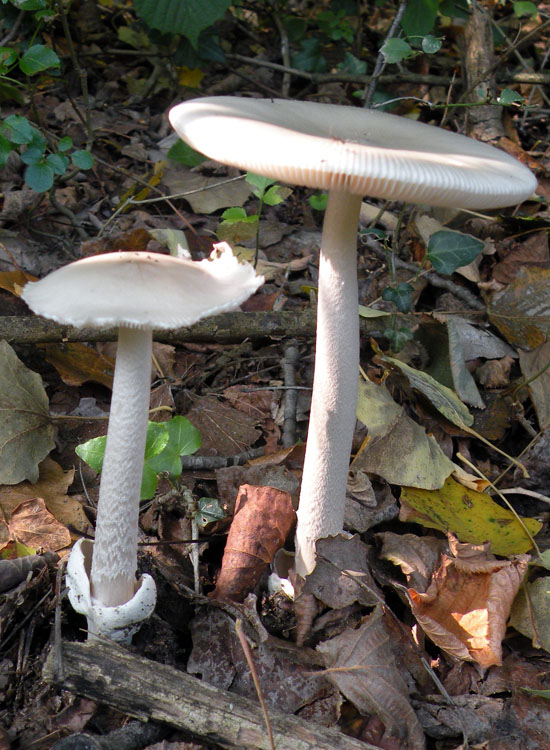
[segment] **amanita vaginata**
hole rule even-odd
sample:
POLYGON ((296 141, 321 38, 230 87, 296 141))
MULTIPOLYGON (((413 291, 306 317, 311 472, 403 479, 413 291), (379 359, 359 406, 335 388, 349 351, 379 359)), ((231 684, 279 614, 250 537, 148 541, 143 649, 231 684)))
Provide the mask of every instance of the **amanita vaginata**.
POLYGON ((178 135, 196 150, 217 161, 290 183, 329 191, 319 261, 316 357, 311 410, 296 533, 296 572, 303 577, 315 566, 315 541, 342 531, 346 485, 355 420, 359 361, 359 332, 356 258, 358 223, 362 196, 448 207, 477 209, 498 208, 519 203, 533 192, 537 183, 531 171, 507 154, 480 142, 438 128, 377 111, 311 102, 249 99, 233 97, 212 97, 187 101, 174 107, 168 116, 178 135))
POLYGON ((151 614, 156 601, 156 589, 152 578, 146 574, 136 581, 139 505, 150 397, 152 341, 153 330, 188 326, 205 317, 235 308, 249 297, 263 282, 249 263, 241 264, 226 245, 212 260, 193 261, 147 252, 119 252, 86 258, 63 267, 37 282, 27 283, 21 296, 34 312, 45 317, 81 328, 118 328, 118 343, 108 430, 101 477, 94 545, 81 539, 73 546, 68 565, 69 596, 74 609, 87 616, 89 636, 100 635, 128 643, 142 620, 151 614))

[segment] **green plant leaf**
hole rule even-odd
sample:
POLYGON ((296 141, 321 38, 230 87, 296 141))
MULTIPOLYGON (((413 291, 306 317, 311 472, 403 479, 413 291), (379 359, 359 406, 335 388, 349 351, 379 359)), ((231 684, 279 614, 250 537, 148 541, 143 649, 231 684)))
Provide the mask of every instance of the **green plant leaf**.
POLYGON ((94 157, 89 151, 85 150, 76 150, 71 155, 71 160, 74 165, 79 169, 86 170, 91 169, 94 165, 94 157))
POLYGON ((432 234, 429 241, 427 257, 436 271, 444 275, 451 275, 459 268, 472 262, 483 250, 483 242, 469 235, 453 231, 441 230, 432 234))
POLYGON ((4 136, 0 135, 0 167, 4 166, 12 150, 12 144, 4 136))
POLYGON ((266 205, 273 206, 280 204, 293 193, 291 188, 279 185, 273 185, 264 193, 263 200, 266 205))
POLYGON ((172 145, 167 154, 168 158, 176 162, 189 167, 195 167, 202 163, 207 158, 193 149, 183 141, 180 139, 172 145))
POLYGON ((337 66, 339 71, 348 73, 352 75, 365 75, 367 71, 367 65, 365 61, 358 58, 348 51, 346 51, 343 61, 337 66))
POLYGON ((328 198, 328 193, 323 193, 321 194, 311 195, 308 200, 310 206, 315 210, 321 211, 325 211, 327 206, 328 198))
POLYGON ((403 282, 396 286, 384 288, 381 297, 386 301, 392 302, 399 311, 403 313, 410 313, 412 296, 414 289, 410 284, 403 282))
POLYGON ((10 115, 3 121, 1 128, 3 136, 13 143, 19 145, 29 144, 32 141, 35 130, 25 117, 17 115, 10 115))
POLYGON ((424 37, 432 31, 434 27, 437 15, 439 4, 438 0, 409 0, 407 7, 401 21, 401 26, 407 37, 424 37))
POLYGON ((241 207, 232 207, 223 211, 221 218, 225 221, 229 222, 242 221, 246 221, 250 218, 247 214, 245 209, 241 207))
POLYGON ((54 171, 50 165, 44 160, 43 160, 35 164, 30 164, 25 171, 25 183, 34 190, 39 193, 48 191, 52 187, 54 179, 54 171))
POLYGON ((181 456, 194 454, 200 447, 203 442, 200 433, 186 417, 177 416, 162 424, 166 427, 168 434, 168 440, 162 451, 148 461, 148 465, 158 474, 164 472, 174 478, 180 476, 182 469, 181 456))
POLYGON ((222 18, 230 4, 230 0, 189 0, 134 0, 134 6, 138 15, 149 27, 174 34, 180 34, 188 38, 196 49, 197 48, 199 35, 202 30, 210 26, 216 21, 222 18))
POLYGON ((405 40, 398 38, 390 38, 385 41, 381 49, 382 54, 386 63, 395 63, 400 62, 414 55, 414 52, 409 44, 405 40))
POLYGON ((518 18, 526 16, 530 16, 535 19, 538 14, 538 8, 534 3, 527 0, 518 0, 515 2, 513 2, 514 15, 518 18))
POLYGON ((2 417, 0 421, 0 484, 15 484, 27 480, 33 483, 38 480, 39 472, 38 465, 55 447, 49 409, 48 399, 40 376, 27 368, 18 358, 13 350, 6 341, 0 341, 0 409, 2 417))
POLYGON ((46 158, 46 162, 50 165, 56 175, 63 175, 66 171, 69 163, 69 159, 65 156, 61 154, 49 154, 46 158))
POLYGON ((76 446, 75 450, 76 454, 92 468, 95 472, 101 472, 105 450, 106 439, 106 435, 95 437, 82 444, 76 446))
POLYGON ((524 103, 525 101, 524 97, 516 91, 509 89, 503 89, 499 95, 498 100, 500 104, 507 105, 517 103, 524 103))
POLYGON ((45 70, 52 68, 59 68, 60 64, 60 60, 56 53, 50 48, 42 44, 36 44, 29 48, 19 61, 19 66, 22 72, 28 75, 34 75, 45 70))
POLYGON ((314 38, 304 39, 300 44, 301 50, 292 56, 292 66, 298 69, 308 72, 314 72, 321 73, 326 71, 328 67, 327 62, 321 51, 321 45, 319 40, 314 38))
POLYGON ((0 73, 3 74, 7 73, 10 67, 16 62, 17 58, 17 52, 15 49, 8 47, 0 47, 0 73))
POLYGON ((275 185, 276 181, 275 179, 261 175, 258 175, 252 172, 247 172, 245 178, 246 182, 252 186, 253 186, 253 192, 256 197, 261 197, 271 185, 275 185))
POLYGON ((57 147, 59 152, 63 153, 67 151, 72 147, 73 143, 71 136, 65 136, 58 141, 57 147))
POLYGON ((226 515, 218 500, 215 498, 202 497, 197 502, 197 509, 194 515, 195 520, 199 527, 203 528, 209 523, 224 519, 226 515))
POLYGON ((429 54, 434 54, 440 50, 442 45, 441 39, 437 38, 430 34, 429 34, 422 39, 422 49, 424 53, 429 54))
POLYGON ((390 343, 391 350, 394 352, 399 352, 407 343, 413 339, 413 333, 408 327, 396 326, 397 327, 384 329, 384 335, 390 343))

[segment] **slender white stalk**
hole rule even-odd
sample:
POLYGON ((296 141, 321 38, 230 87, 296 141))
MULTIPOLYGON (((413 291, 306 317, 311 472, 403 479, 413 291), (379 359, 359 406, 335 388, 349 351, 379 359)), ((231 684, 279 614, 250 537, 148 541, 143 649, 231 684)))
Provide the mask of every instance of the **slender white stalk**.
POLYGON ((329 194, 324 223, 319 265, 316 350, 311 410, 298 514, 296 537, 296 572, 304 578, 315 567, 315 544, 318 539, 340 533, 343 527, 346 487, 352 442, 355 424, 359 366, 359 331, 357 273, 357 231, 361 201, 360 196, 334 191, 329 194))
POLYGON ((152 342, 152 330, 120 326, 108 431, 100 487, 96 531, 91 570, 91 593, 94 600, 107 607, 120 605, 130 600, 136 591, 136 579, 139 505, 149 407, 152 342))

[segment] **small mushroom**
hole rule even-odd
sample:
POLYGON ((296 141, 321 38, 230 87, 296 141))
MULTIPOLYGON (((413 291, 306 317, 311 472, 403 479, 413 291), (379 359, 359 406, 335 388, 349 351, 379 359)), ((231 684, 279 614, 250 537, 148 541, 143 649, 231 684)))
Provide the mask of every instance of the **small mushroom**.
POLYGON ((188 326, 205 317, 235 308, 249 297, 263 282, 249 263, 240 264, 227 245, 216 258, 197 262, 149 252, 119 252, 91 257, 69 264, 37 282, 27 283, 21 296, 35 313, 76 327, 105 328, 118 326, 118 343, 109 422, 100 486, 94 547, 81 539, 73 548, 68 566, 69 595, 75 609, 88 616, 88 630, 91 635, 103 635, 128 642, 136 628, 135 624, 149 615, 154 608, 156 595, 154 581, 146 575, 136 582, 139 503, 149 409, 153 329, 166 329, 188 326))
POLYGON ((460 208, 496 208, 519 203, 535 190, 536 180, 528 169, 506 153, 472 139, 428 125, 373 110, 311 102, 223 97, 212 97, 187 101, 172 108, 168 116, 174 129, 185 142, 212 159, 289 183, 328 190, 319 265, 316 355, 312 401, 296 533, 296 570, 303 577, 315 566, 315 542, 320 538, 339 533, 343 527, 346 483, 355 421, 359 360, 359 337, 356 258, 358 219, 363 196, 460 208))

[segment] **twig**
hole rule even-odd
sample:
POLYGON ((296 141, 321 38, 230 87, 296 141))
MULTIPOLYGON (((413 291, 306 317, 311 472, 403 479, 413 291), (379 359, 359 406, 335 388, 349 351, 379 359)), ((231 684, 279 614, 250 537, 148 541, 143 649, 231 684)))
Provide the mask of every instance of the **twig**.
POLYGON ((245 635, 241 619, 237 619, 235 623, 235 630, 244 653, 254 684, 256 691, 263 713, 269 740, 271 750, 275 750, 274 738, 270 720, 267 708, 252 656, 248 642, 245 635))
POLYGON ((407 7, 408 0, 401 0, 397 12, 378 54, 373 73, 365 93, 364 108, 370 108, 373 96, 378 82, 386 64, 384 56, 382 52, 382 48, 386 42, 395 36, 399 24, 407 7))
POLYGON ((245 464, 249 460, 263 456, 265 453, 265 447, 259 447, 248 450, 235 455, 226 457, 220 456, 181 456, 182 470, 212 470, 245 464))
POLYGON ((296 340, 292 339, 286 343, 284 350, 283 368, 283 377, 286 390, 284 400, 284 417, 282 437, 282 442, 284 447, 291 447, 296 441, 296 433, 297 421, 296 417, 298 397, 298 391, 296 388, 296 367, 298 363, 299 353, 299 349, 296 340))

